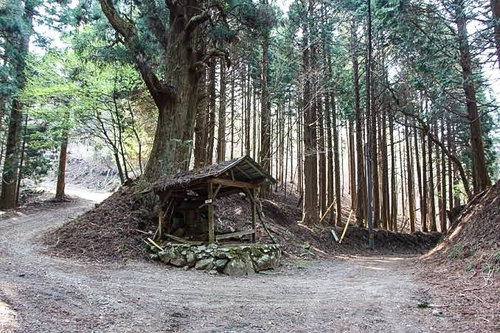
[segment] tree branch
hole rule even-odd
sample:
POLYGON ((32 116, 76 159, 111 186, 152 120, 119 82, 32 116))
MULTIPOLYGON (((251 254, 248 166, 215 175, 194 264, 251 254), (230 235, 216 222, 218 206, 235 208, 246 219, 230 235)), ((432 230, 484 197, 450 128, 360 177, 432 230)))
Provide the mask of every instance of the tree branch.
POLYGON ((411 113, 404 110, 404 107, 401 107, 399 97, 398 99, 394 91, 391 87, 387 87, 390 92, 393 99, 396 103, 399 108, 400 112, 406 116, 412 118, 418 122, 423 133, 433 142, 438 146, 439 146, 442 151, 456 166, 459 172, 466 193, 469 198, 472 197, 472 193, 469 187, 469 184, 465 172, 461 163, 458 158, 449 151, 446 147, 430 130, 427 124, 421 118, 416 115, 411 113))
POLYGON ((112 0, 99 0, 102 9, 108 20, 114 29, 124 38, 124 42, 127 47, 134 56, 138 68, 145 83, 157 106, 160 107, 163 103, 162 85, 158 78, 147 61, 146 57, 139 46, 139 42, 135 28, 132 23, 129 22, 120 16, 113 4, 112 0))

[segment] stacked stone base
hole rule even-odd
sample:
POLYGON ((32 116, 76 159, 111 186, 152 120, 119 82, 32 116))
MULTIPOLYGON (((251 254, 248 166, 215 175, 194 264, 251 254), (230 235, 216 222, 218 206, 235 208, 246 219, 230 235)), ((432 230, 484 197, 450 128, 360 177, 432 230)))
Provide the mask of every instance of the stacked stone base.
POLYGON ((273 244, 254 244, 230 246, 221 246, 215 244, 196 246, 184 244, 166 244, 164 250, 153 255, 153 258, 174 266, 180 267, 217 272, 233 276, 241 276, 251 274, 265 270, 277 268, 280 264, 281 252, 279 245, 273 244))

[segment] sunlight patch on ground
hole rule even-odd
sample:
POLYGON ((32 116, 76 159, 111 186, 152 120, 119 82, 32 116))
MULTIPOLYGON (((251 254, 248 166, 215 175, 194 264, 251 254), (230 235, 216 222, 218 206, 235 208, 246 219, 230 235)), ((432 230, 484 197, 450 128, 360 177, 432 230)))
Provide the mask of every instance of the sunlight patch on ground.
POLYGON ((369 269, 372 270, 383 271, 387 270, 385 268, 370 266, 363 266, 363 268, 369 269))
POLYGON ((14 311, 10 305, 1 300, 0 301, 0 332, 8 332, 12 331, 18 327, 17 313, 14 311))

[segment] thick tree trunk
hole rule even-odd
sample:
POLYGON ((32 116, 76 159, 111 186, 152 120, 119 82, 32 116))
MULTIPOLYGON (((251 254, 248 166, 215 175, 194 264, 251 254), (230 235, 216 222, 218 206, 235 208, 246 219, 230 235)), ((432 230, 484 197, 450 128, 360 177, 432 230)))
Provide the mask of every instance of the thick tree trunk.
MULTIPOLYGON (((327 92, 325 95, 325 110, 327 133, 327 149, 328 153, 327 158, 328 167, 327 182, 327 190, 328 206, 332 203, 334 199, 334 178, 335 170, 333 154, 333 149, 332 145, 333 141, 332 128, 332 120, 331 113, 332 113, 330 101, 330 97, 327 92)), ((333 222, 333 217, 330 221, 333 222)))
POLYGON ((355 120, 356 130, 356 143, 357 165, 356 169, 357 171, 357 186, 356 217, 358 226, 363 226, 366 215, 366 186, 365 169, 363 143, 363 123, 361 111, 360 100, 359 73, 358 52, 357 48, 358 46, 355 21, 353 21, 351 28, 352 32, 351 37, 351 47, 352 57, 353 75, 354 97, 355 120))
POLYGON ((69 136, 66 130, 63 135, 60 148, 60 152, 58 169, 58 173, 56 189, 56 194, 55 196, 56 200, 63 200, 65 193, 65 180, 67 160, 68 137, 69 136))
POLYGON ((327 186, 326 161, 325 140, 324 119, 323 114, 322 101, 320 95, 316 99, 316 105, 318 120, 317 122, 319 135, 317 141, 318 146, 319 178, 319 199, 320 215, 322 216, 325 212, 327 208, 327 186))
POLYGON ((463 85, 466 101, 470 132, 472 162, 474 171, 473 175, 474 179, 474 192, 477 193, 489 187, 491 183, 488 171, 484 152, 484 148, 481 125, 481 117, 478 110, 473 72, 472 67, 472 59, 469 48, 468 35, 466 26, 467 22, 465 15, 464 0, 456 0, 456 21, 458 33, 458 39, 460 55, 460 65, 462 69, 463 85))
MULTIPOLYGON (((23 124, 23 105, 16 93, 12 100, 9 126, 8 131, 2 178, 0 201, 0 209, 8 209, 15 208, 17 203, 19 168, 21 153, 21 136, 23 124)), ((13 36, 9 36, 9 41, 12 47, 17 50, 17 57, 9 60, 14 64, 16 85, 17 92, 23 92, 26 82, 25 70, 26 64, 26 57, 28 53, 30 36, 32 32, 33 7, 35 2, 24 3, 23 13, 22 16, 17 18, 22 21, 18 23, 22 30, 11 32, 13 36)), ((20 2, 18 5, 22 8, 20 2)))
MULTIPOLYGON (((303 30, 303 69, 302 73, 304 77, 303 94, 303 122, 304 162, 304 189, 303 212, 303 224, 310 225, 314 223, 318 220, 318 212, 317 155, 317 147, 316 142, 317 138, 316 127, 316 111, 314 108, 314 100, 312 94, 312 90, 311 55, 311 51, 309 43, 309 36, 308 21, 306 18, 306 23, 303 30)), ((308 17, 312 18, 312 13, 313 7, 307 0, 305 2, 308 17)))
POLYGON ((17 187, 19 171, 19 167, 21 152, 21 139, 23 119, 23 107, 18 98, 14 98, 12 105, 8 132, 5 155, 6 156, 3 169, 2 182, 2 187, 0 205, 0 209, 10 209, 16 207, 17 187))

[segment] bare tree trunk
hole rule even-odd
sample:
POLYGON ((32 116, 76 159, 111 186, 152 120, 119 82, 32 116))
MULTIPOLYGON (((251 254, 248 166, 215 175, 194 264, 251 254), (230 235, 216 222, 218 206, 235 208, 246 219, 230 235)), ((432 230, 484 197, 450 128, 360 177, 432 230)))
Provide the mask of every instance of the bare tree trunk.
POLYGON ((460 65, 462 69, 463 85, 466 101, 470 132, 472 162, 474 171, 473 175, 474 179, 474 192, 477 193, 491 186, 491 182, 488 171, 484 152, 484 148, 481 125, 481 117, 478 110, 472 65, 472 61, 469 46, 467 29, 466 25, 467 23, 464 6, 464 0, 455 0, 456 20, 458 35, 458 39, 460 55, 460 65))
POLYGON ((426 143, 425 136, 422 132, 422 187, 423 197, 422 195, 421 218, 421 226, 423 232, 428 232, 427 223, 427 211, 428 203, 427 198, 428 190, 427 192, 428 187, 427 182, 427 164, 426 160, 427 156, 426 149, 426 143))
POLYGON ((379 123, 382 128, 382 133, 380 141, 381 161, 381 184, 382 206, 382 220, 384 229, 389 229, 390 217, 390 208, 389 197, 390 193, 389 188, 389 168, 387 146, 387 126, 386 105, 384 105, 382 112, 382 121, 379 123))
POLYGON ((225 160, 226 150, 226 82, 225 65, 225 61, 221 59, 220 64, 220 90, 218 120, 218 130, 217 153, 217 162, 220 163, 225 160))
POLYGON ((63 134, 60 148, 60 152, 58 169, 58 173, 55 200, 63 200, 65 193, 65 180, 67 160, 67 155, 68 141, 69 135, 66 129, 63 134))
POLYGON ((0 209, 11 209, 17 206, 19 168, 21 155, 21 139, 23 127, 23 105, 17 93, 21 92, 25 89, 26 79, 25 71, 26 63, 26 58, 29 48, 29 40, 32 33, 33 8, 34 2, 29 2, 24 5, 24 14, 16 18, 23 21, 17 23, 21 28, 16 26, 13 31, 7 33, 11 47, 16 48, 17 54, 16 59, 9 59, 13 65, 16 82, 16 92, 12 100, 9 126, 8 130, 5 154, 6 155, 3 169, 0 199, 0 209), (15 29, 25 29, 23 31, 15 29))
POLYGON ((351 37, 351 49, 352 55, 353 75, 354 97, 355 120, 356 126, 356 142, 357 164, 357 196, 356 217, 358 226, 363 226, 366 215, 366 190, 365 169, 363 143, 363 125, 360 102, 359 74, 358 51, 356 29, 356 24, 353 20, 351 27, 352 32, 351 37))
MULTIPOLYGON (((265 171, 270 172, 271 144, 271 134, 270 129, 271 111, 268 88, 269 68, 269 33, 266 29, 262 37, 262 55, 261 64, 262 68, 261 75, 261 117, 260 128, 261 126, 260 135, 260 151, 259 158, 261 165, 265 171)), ((261 187, 261 193, 264 197, 268 195, 270 189, 268 184, 261 187)), ((264 4, 267 5, 267 0, 263 0, 264 4)))
POLYGON ((415 205, 414 192, 413 175, 413 171, 411 151, 410 146, 411 148, 411 137, 407 126, 405 126, 405 135, 406 149, 407 171, 407 178, 408 186, 407 184, 408 196, 408 202, 410 222, 410 232, 413 233, 415 232, 415 205))
POLYGON ((348 148, 349 154, 348 152, 349 159, 348 164, 349 162, 349 189, 351 200, 351 209, 355 209, 356 205, 357 196, 356 195, 356 171, 355 150, 354 129, 354 125, 353 118, 349 115, 348 124, 348 144, 349 150, 348 148))
MULTIPOLYGON (((334 160, 333 155, 333 149, 332 145, 333 141, 332 128, 332 117, 331 113, 332 113, 330 101, 330 97, 327 92, 325 95, 325 111, 327 131, 327 152, 328 150, 327 160, 328 164, 327 185, 328 186, 327 190, 328 206, 332 203, 334 199, 334 180, 335 168, 333 160, 334 160)), ((331 222, 333 222, 333 215, 331 215, 331 222)))
POLYGON ((251 107, 252 89, 250 73, 250 65, 248 65, 247 70, 247 89, 246 93, 245 120, 245 154, 249 156, 251 155, 251 116, 250 118, 251 112, 251 107))
POLYGON ((398 200, 397 199, 396 176, 396 168, 394 142, 394 124, 393 115, 391 114, 389 118, 389 125, 390 141, 391 149, 390 147, 391 155, 391 217, 390 230, 394 230, 397 223, 398 200))
POLYGON ((209 110, 208 125, 208 138, 206 154, 206 165, 211 165, 213 162, 213 157, 215 142, 215 133, 216 111, 216 63, 215 58, 210 64, 209 70, 208 87, 208 94, 209 98, 208 101, 209 110))
POLYGON ((436 218, 435 200, 434 183, 434 176, 432 146, 432 141, 428 139, 428 154, 429 174, 428 189, 429 197, 429 213, 430 231, 437 231, 436 218))
MULTIPOLYGON (((318 214, 317 159, 317 147, 316 142, 317 138, 316 127, 316 111, 314 107, 314 100, 312 94, 311 54, 310 56, 311 51, 309 43, 309 24, 307 18, 303 28, 303 41, 302 45, 303 49, 303 69, 302 73, 304 77, 303 94, 303 107, 304 111, 303 120, 303 129, 304 133, 303 137, 304 147, 304 184, 303 219, 305 225, 310 225, 316 222, 318 218, 318 214)), ((313 6, 306 0, 305 3, 307 13, 307 17, 312 18, 313 6)))
POLYGON ((318 122, 317 120, 319 135, 317 140, 318 146, 319 174, 319 197, 320 215, 322 216, 325 212, 327 208, 327 178, 326 171, 325 138, 324 121, 322 103, 321 96, 319 96, 314 99, 316 99, 316 103, 318 122))

